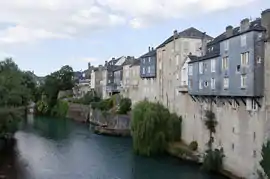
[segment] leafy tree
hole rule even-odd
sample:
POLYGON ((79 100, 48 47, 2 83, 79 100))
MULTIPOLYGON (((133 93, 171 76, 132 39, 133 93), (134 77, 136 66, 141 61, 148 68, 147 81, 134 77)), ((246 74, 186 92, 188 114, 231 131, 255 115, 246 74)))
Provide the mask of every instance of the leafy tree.
POLYGON ((12 135, 16 130, 17 125, 22 116, 25 111, 25 107, 31 99, 31 91, 30 86, 25 83, 25 73, 21 71, 11 58, 9 58, 0 62, 0 137, 6 138, 12 135))
POLYGON ((59 91, 64 90, 69 90, 73 88, 74 84, 73 76, 74 74, 73 69, 69 66, 67 65, 62 67, 59 71, 54 72, 49 75, 45 76, 44 84, 40 87, 39 88, 35 95, 35 99, 42 107, 46 106, 45 110, 47 115, 54 114, 54 113, 53 111, 52 113, 53 107, 55 111, 55 106, 57 106, 57 100, 59 91), (38 97, 36 96, 41 96, 45 95, 46 97, 44 102, 44 98, 42 99, 37 99, 38 97))
POLYGON ((175 139, 171 130, 174 122, 175 116, 170 114, 169 110, 162 105, 158 103, 152 103, 145 100, 140 102, 135 105, 132 111, 132 119, 131 128, 133 140, 133 147, 135 152, 139 154, 148 156, 163 153, 167 147, 168 143, 175 139))

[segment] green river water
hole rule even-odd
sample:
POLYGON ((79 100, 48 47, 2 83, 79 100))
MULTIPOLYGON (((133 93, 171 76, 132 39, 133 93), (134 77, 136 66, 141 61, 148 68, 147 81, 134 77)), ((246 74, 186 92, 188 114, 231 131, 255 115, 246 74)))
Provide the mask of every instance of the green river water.
POLYGON ((16 134, 17 143, 15 151, 17 156, 16 165, 20 166, 20 173, 16 177, 20 179, 225 179, 220 176, 210 176, 200 170, 199 166, 171 157, 147 158, 134 155, 132 151, 132 143, 131 138, 119 138, 95 135, 87 124, 79 124, 70 120, 49 118, 38 118, 34 119, 30 117, 21 127, 21 128, 16 134))

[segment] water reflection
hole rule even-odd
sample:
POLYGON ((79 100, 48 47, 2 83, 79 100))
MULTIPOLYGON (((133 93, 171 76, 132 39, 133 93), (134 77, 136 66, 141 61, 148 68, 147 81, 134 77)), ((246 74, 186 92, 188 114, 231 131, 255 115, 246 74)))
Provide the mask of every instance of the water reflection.
POLYGON ((133 155, 132 151, 131 138, 119 138, 99 136, 92 133, 87 125, 77 124, 68 120, 64 120, 44 118, 36 118, 32 123, 30 122, 22 127, 21 131, 16 133, 17 145, 17 160, 23 169, 24 175, 20 175, 19 179, 108 179, 150 179, 148 178, 162 179, 166 178, 171 179, 189 178, 196 179, 212 179, 210 178, 221 179, 221 177, 214 177, 201 173, 196 165, 190 165, 173 158, 163 157, 155 159, 151 158, 145 158, 133 155))

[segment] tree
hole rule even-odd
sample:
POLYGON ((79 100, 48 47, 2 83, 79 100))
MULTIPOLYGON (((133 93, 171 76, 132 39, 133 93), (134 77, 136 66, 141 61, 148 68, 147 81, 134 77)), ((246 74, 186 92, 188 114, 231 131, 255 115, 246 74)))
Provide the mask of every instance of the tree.
POLYGON ((35 96, 40 96, 39 99, 35 99, 40 106, 46 107, 41 109, 47 109, 45 114, 43 110, 42 114, 47 115, 56 114, 57 107, 62 105, 57 105, 58 101, 58 95, 59 91, 64 90, 71 90, 74 86, 74 82, 73 77, 74 73, 72 68, 70 66, 66 65, 67 66, 64 66, 59 70, 50 74, 45 77, 45 80, 41 87, 40 86, 36 92, 35 96), (43 99, 40 97, 45 95, 47 97, 42 97, 43 99))
POLYGON ((0 62, 0 138, 9 138, 16 131, 17 125, 22 116, 25 111, 25 107, 28 103, 31 97, 31 91, 30 86, 26 84, 25 77, 25 73, 21 71, 11 58, 9 58, 0 62))
MULTIPOLYGON (((175 131, 175 128, 173 128, 173 125, 177 126, 181 129, 181 121, 179 117, 175 117, 175 114, 170 114, 169 110, 162 105, 158 103, 152 103, 145 100, 140 102, 135 105, 132 111, 132 118, 131 127, 133 142, 133 147, 135 152, 139 154, 148 156, 163 153, 167 147, 168 143, 176 140, 175 133, 177 133, 179 130, 175 131), (177 118, 178 123, 174 123, 176 122, 175 118, 177 118)), ((179 141, 181 136, 179 135, 179 141)))

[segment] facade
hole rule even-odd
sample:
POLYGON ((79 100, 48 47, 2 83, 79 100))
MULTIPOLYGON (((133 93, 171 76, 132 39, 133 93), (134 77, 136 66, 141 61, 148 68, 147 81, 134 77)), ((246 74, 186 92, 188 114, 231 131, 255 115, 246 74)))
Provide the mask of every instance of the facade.
POLYGON ((149 51, 145 54, 140 57, 140 74, 141 78, 156 78, 156 50, 152 47, 151 49, 149 46, 149 51))
POLYGON ((133 105, 142 100, 143 99, 141 89, 139 86, 139 83, 141 79, 140 76, 140 59, 133 59, 132 61, 128 61, 124 64, 123 69, 123 88, 122 92, 121 92, 124 97, 127 97, 131 99, 133 105))
POLYGON ((185 112, 180 110, 183 116, 182 135, 183 140, 188 143, 195 140, 199 145, 199 151, 203 152, 206 148, 206 144, 209 137, 208 132, 204 124, 204 111, 208 109, 212 109, 218 122, 214 139, 214 146, 217 148, 223 148, 225 156, 224 161, 224 169, 233 173, 241 177, 251 179, 256 177, 257 170, 260 170, 261 148, 266 139, 270 138, 269 106, 270 78, 269 74, 270 66, 269 46, 270 46, 269 38, 270 22, 270 10, 267 10, 262 13, 262 18, 249 22, 247 18, 240 22, 240 26, 235 28, 228 26, 224 32, 206 45, 206 51, 202 52, 202 56, 191 54, 189 55, 188 70, 188 93, 180 93, 183 99, 179 104, 184 108, 185 112), (188 108, 183 107, 188 105, 188 108))
POLYGON ((244 19, 241 23, 240 27, 234 28, 231 26, 226 27, 226 32, 214 39, 212 42, 208 43, 206 55, 192 60, 189 64, 190 73, 189 74, 189 93, 193 95, 206 95, 250 97, 259 97, 263 96, 263 83, 264 79, 263 77, 264 71, 263 67, 264 57, 264 50, 263 33, 264 29, 261 25, 261 20, 258 19, 249 23, 249 19, 244 19), (215 51, 214 52, 215 46, 218 46, 215 51))
POLYGON ((99 65, 99 67, 94 68, 91 73, 91 89, 94 90, 95 90, 95 92, 99 95, 97 96, 102 96, 102 74, 104 67, 101 65, 99 65))
POLYGON ((211 40, 212 38, 204 33, 192 27, 180 32, 174 31, 172 36, 171 36, 160 45, 157 48, 157 85, 156 89, 158 93, 157 97, 160 102, 170 109, 171 112, 178 112, 179 115, 182 115, 186 113, 186 106, 182 106, 178 101, 182 101, 185 99, 181 99, 181 94, 179 94, 179 90, 182 89, 180 81, 184 81, 185 76, 181 77, 181 70, 185 63, 189 54, 198 55, 196 56, 202 55, 202 42, 211 40))

